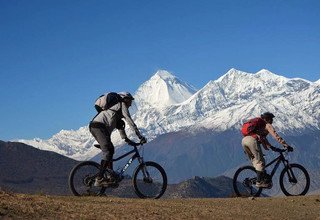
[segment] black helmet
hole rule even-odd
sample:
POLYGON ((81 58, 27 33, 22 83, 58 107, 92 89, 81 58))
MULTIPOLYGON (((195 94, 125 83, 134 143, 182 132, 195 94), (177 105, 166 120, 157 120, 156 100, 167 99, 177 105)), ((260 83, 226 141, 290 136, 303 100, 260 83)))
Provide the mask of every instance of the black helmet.
POLYGON ((261 114, 261 118, 266 119, 273 119, 275 117, 272 113, 268 112, 264 112, 266 113, 261 114))
POLYGON ((118 93, 121 97, 121 98, 125 99, 134 100, 133 96, 128 92, 120 92, 118 93))

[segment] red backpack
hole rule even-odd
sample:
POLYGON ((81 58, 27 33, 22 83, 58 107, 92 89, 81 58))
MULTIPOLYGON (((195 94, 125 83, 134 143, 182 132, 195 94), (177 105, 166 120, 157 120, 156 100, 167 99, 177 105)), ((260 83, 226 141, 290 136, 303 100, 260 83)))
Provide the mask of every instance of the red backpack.
POLYGON ((251 119, 243 124, 241 131, 243 135, 244 136, 248 136, 253 134, 257 131, 264 128, 266 124, 266 123, 262 118, 258 117, 257 118, 251 119))

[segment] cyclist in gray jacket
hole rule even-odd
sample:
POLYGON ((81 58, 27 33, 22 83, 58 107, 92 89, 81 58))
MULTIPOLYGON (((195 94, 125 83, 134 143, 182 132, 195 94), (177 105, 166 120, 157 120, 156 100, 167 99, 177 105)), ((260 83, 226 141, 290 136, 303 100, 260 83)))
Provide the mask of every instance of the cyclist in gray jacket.
POLYGON ((91 133, 99 144, 102 151, 101 165, 99 174, 95 182, 95 186, 108 186, 115 183, 116 179, 114 176, 108 176, 105 179, 103 175, 104 175, 106 168, 113 170, 113 164, 112 160, 114 152, 114 146, 111 140, 111 134, 114 129, 118 129, 121 137, 123 139, 129 144, 134 143, 129 139, 128 139, 124 129, 125 125, 122 119, 123 117, 131 128, 139 138, 141 143, 146 143, 146 138, 142 136, 139 130, 136 125, 132 119, 128 109, 131 105, 134 98, 130 93, 126 92, 117 93, 121 96, 121 101, 114 105, 108 109, 102 111, 95 116, 90 123, 89 126, 90 133, 91 133))

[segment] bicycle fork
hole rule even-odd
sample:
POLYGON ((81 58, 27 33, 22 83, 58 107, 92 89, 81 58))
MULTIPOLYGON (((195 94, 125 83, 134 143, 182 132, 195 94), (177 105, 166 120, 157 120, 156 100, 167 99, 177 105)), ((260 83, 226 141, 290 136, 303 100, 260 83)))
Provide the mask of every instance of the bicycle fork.
POLYGON ((141 165, 142 165, 142 170, 141 168, 143 175, 143 181, 147 183, 151 183, 153 182, 152 178, 151 178, 149 173, 147 169, 147 167, 144 161, 143 162, 143 157, 139 157, 138 160, 141 165))
POLYGON ((296 184, 297 182, 297 180, 292 170, 291 166, 288 161, 289 160, 284 160, 284 165, 287 170, 286 172, 288 175, 288 179, 290 183, 296 184))

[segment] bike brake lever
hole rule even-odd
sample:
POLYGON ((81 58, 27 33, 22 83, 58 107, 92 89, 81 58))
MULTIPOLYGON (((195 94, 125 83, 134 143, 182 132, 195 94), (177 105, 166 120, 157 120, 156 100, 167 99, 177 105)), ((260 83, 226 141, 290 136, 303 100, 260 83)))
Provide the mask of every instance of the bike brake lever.
POLYGON ((283 153, 287 152, 287 149, 275 148, 274 151, 276 152, 283 153))

